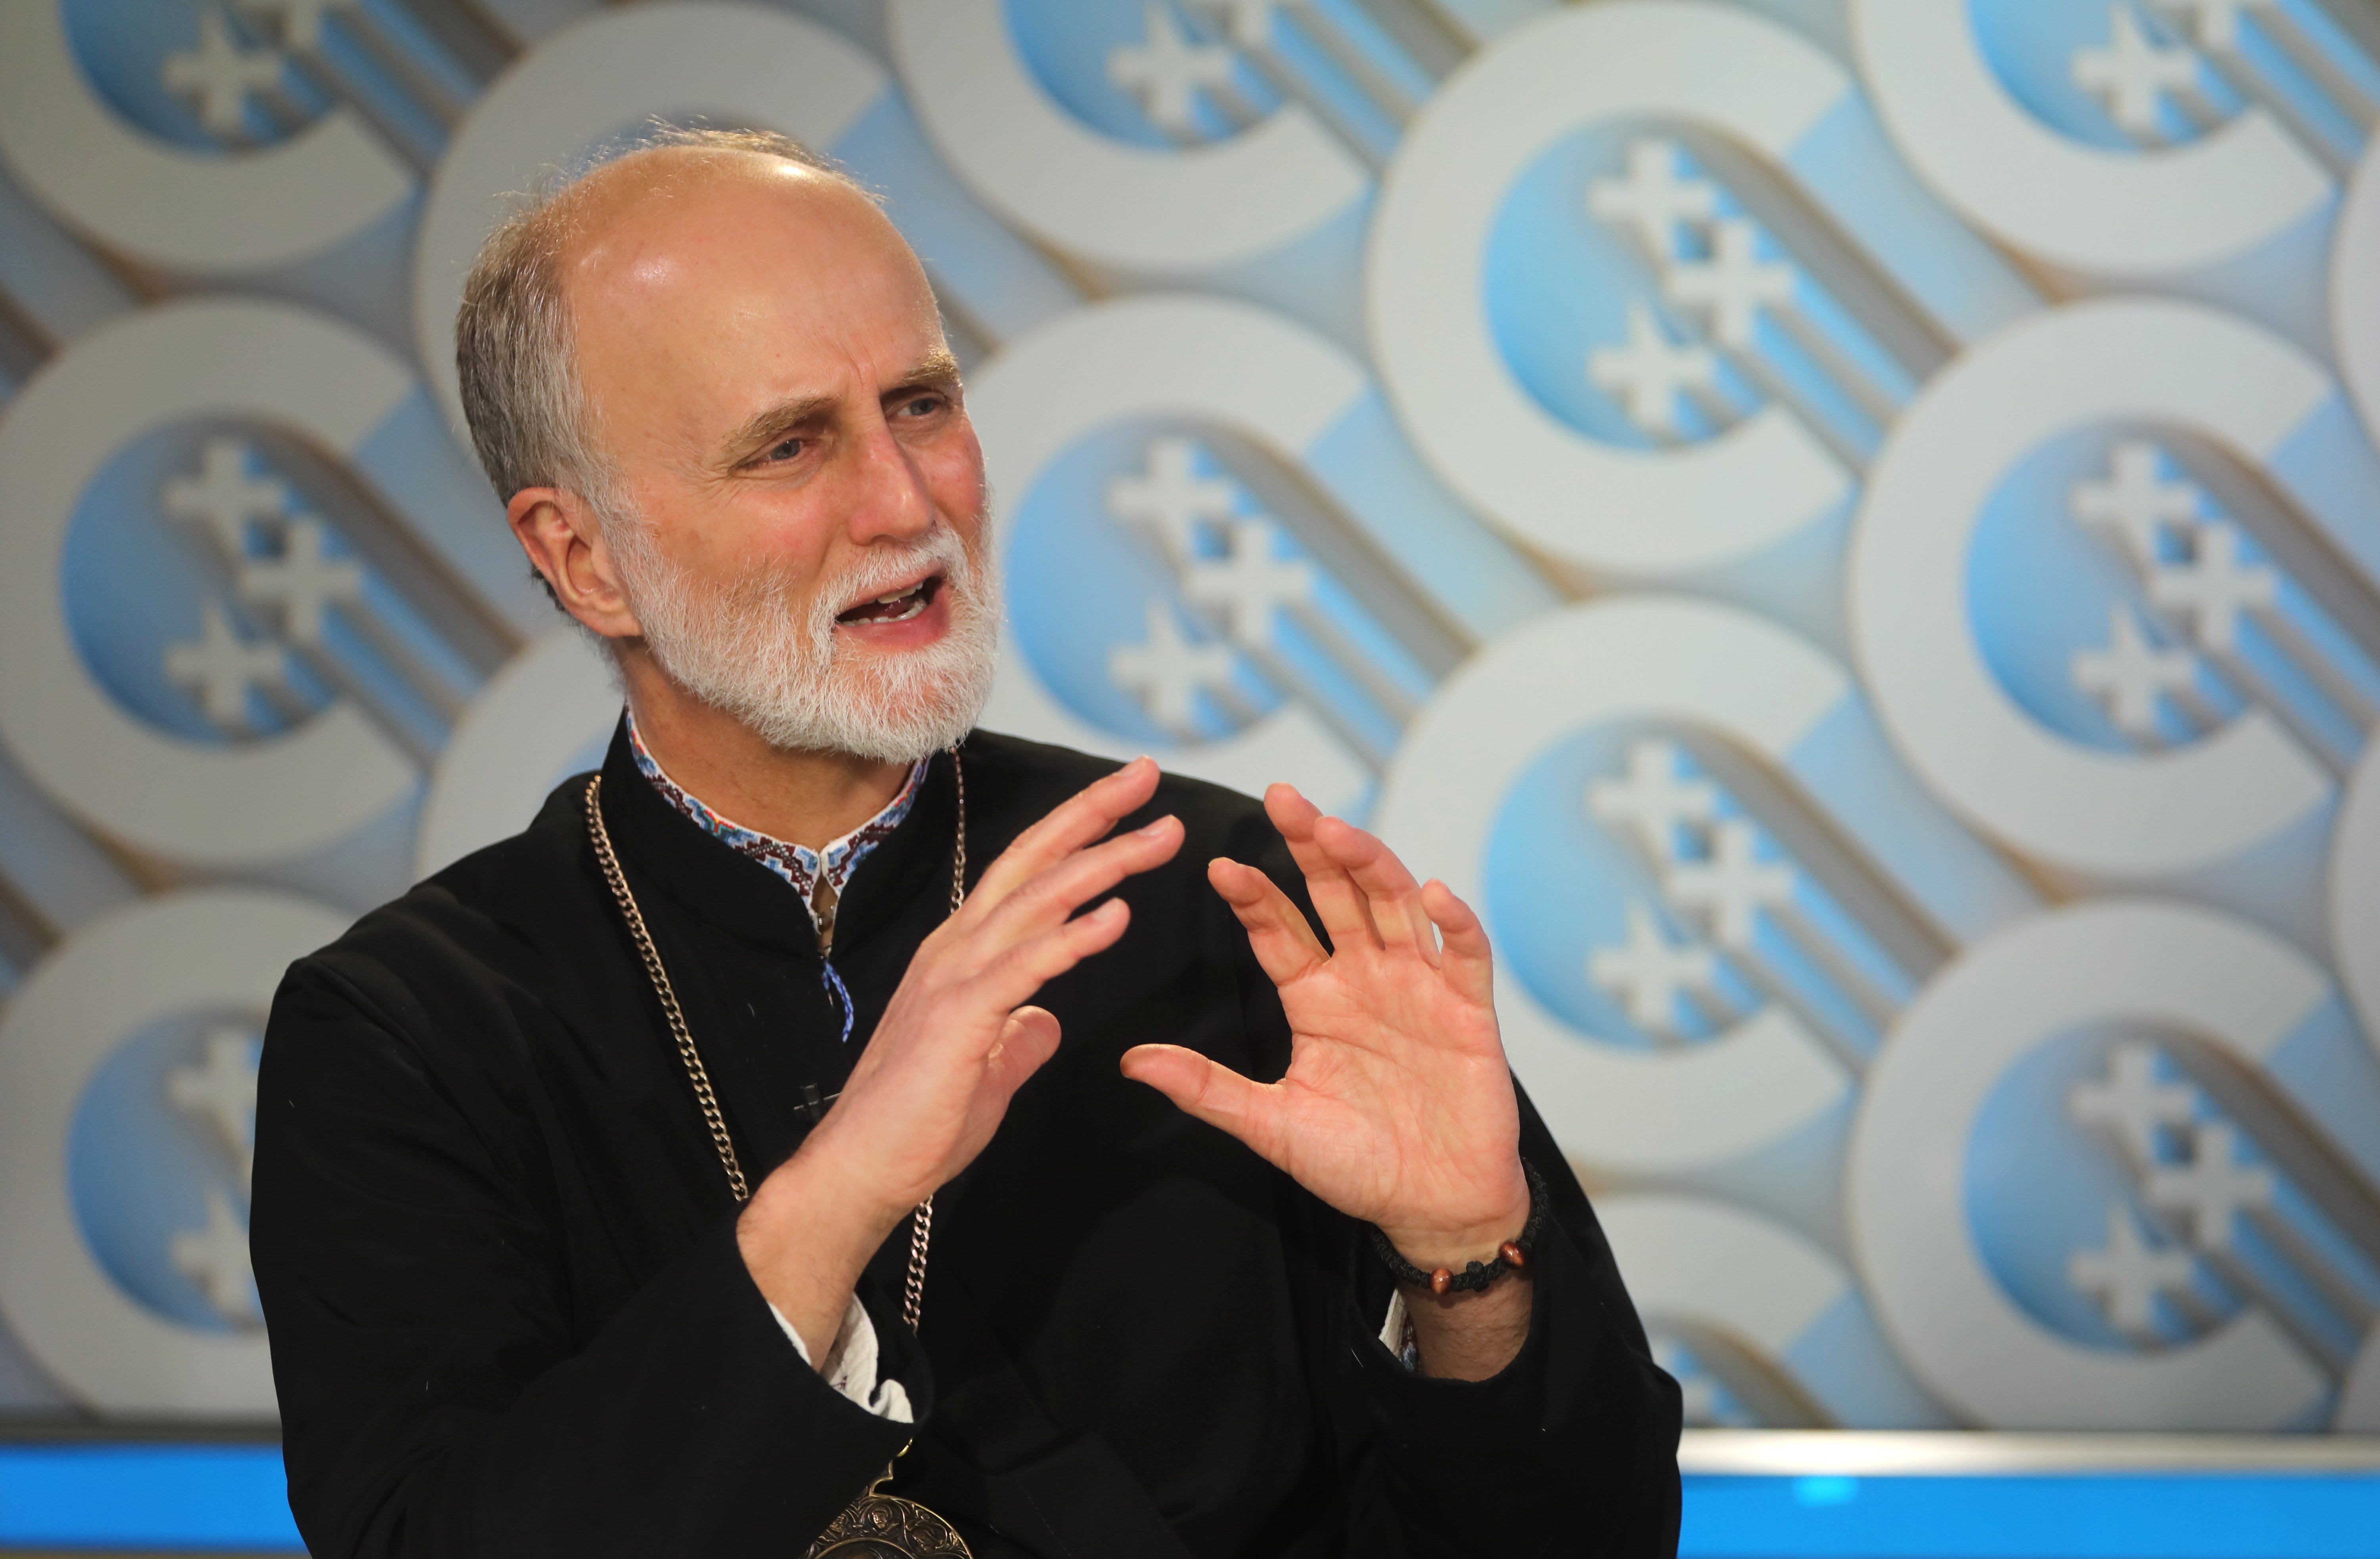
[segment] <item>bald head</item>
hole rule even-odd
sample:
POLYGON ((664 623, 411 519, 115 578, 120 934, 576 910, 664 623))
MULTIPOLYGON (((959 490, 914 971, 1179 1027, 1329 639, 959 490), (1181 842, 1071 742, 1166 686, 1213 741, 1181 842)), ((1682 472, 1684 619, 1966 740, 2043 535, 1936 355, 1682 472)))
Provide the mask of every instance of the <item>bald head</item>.
POLYGON ((914 253, 873 202, 846 181, 808 167, 753 154, 665 147, 611 166, 587 182, 560 263, 565 306, 574 324, 577 376, 602 457, 618 469, 652 464, 694 480, 719 480, 760 435, 795 420, 796 404, 838 393, 874 401, 879 379, 946 365, 936 300, 914 253))
POLYGON ((879 235, 901 248, 897 262, 922 283, 915 261, 863 187, 789 138, 760 131, 672 130, 656 141, 603 163, 513 214, 490 234, 466 283, 456 323, 457 370, 466 415, 483 468, 501 498, 532 486, 553 485, 578 492, 601 506, 611 494, 610 466, 591 422, 576 360, 578 275, 617 255, 613 225, 633 220, 647 237, 675 213, 701 218, 699 195, 722 184, 811 195, 846 224, 870 217, 879 235))

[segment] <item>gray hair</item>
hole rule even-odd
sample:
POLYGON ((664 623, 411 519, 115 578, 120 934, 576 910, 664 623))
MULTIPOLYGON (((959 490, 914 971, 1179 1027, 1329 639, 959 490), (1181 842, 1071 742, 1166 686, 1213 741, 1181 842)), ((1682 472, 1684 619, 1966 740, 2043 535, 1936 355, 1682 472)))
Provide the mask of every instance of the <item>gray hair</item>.
POLYGON ((614 146, 527 201, 489 235, 465 283, 455 327, 455 354, 462 402, 478 457, 501 500, 537 485, 564 488, 585 499, 606 526, 629 514, 613 463, 602 449, 577 364, 574 324, 563 286, 563 259, 576 235, 579 202, 570 198, 594 172, 625 159, 672 148, 770 156, 812 169, 873 201, 876 196, 830 160, 775 132, 678 128, 662 125, 624 146, 614 146))

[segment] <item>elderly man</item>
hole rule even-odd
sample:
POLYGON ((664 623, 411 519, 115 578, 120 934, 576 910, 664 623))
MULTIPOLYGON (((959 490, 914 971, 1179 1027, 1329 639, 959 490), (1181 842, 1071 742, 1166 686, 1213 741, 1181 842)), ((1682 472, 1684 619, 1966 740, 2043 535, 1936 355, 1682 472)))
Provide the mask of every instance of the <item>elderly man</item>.
POLYGON ((1218 788, 970 729, 988 688, 999 614, 980 455, 921 267, 865 192, 788 141, 704 133, 614 159, 496 232, 467 286, 457 351, 474 438, 520 542, 559 604, 614 654, 628 708, 601 773, 565 782, 527 830, 428 881, 291 970, 273 1007, 261 1078, 253 1231, 300 1529, 320 1558, 965 1553, 1052 1559, 1467 1553, 1659 1554, 1675 1547, 1677 1390, 1656 1367, 1585 1200, 1501 1055, 1483 925, 1443 884, 1418 885, 1381 844, 1277 786, 1262 806, 1218 788))

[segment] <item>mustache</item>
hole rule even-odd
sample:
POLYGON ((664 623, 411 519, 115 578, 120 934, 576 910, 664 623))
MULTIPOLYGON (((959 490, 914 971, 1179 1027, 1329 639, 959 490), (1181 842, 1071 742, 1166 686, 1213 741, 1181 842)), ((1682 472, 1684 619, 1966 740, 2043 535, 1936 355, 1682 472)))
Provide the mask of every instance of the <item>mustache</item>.
POLYGON ((922 569, 939 572, 955 598, 971 595, 976 582, 976 560, 954 529, 940 525, 914 542, 878 544, 860 555, 831 579, 822 579, 812 587, 807 615, 811 642, 822 647, 830 643, 837 616, 855 601, 866 601, 912 580, 922 569))

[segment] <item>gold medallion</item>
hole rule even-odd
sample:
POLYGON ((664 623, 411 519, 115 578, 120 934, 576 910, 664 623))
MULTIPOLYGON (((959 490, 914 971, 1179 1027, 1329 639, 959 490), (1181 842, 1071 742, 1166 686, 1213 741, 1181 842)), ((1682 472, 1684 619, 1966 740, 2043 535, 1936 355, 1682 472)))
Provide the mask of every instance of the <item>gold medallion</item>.
POLYGON ((808 1550, 806 1559, 972 1559, 964 1540, 942 1517, 921 1504, 881 1491, 892 1475, 890 1467, 863 1495, 847 1507, 808 1550))

